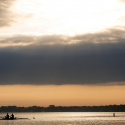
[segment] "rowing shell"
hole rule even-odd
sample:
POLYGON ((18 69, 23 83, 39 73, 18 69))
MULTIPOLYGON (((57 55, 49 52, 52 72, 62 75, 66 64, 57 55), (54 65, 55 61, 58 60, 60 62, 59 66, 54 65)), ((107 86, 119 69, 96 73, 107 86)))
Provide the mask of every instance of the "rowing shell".
POLYGON ((27 118, 13 118, 15 119, 8 118, 10 119, 2 118, 2 116, 0 120, 18 120, 22 119, 21 120, 26 119, 30 120, 27 118))

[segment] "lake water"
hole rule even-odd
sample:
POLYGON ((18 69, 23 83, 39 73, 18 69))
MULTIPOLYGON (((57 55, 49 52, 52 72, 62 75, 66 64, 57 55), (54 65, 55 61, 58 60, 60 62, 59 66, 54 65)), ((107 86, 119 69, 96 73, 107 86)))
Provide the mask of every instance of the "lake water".
MULTIPOLYGON (((38 112, 34 113, 14 113, 15 117, 24 118, 29 118, 29 121, 28 119, 12 120, 0 120, 0 125, 125 125, 125 112, 116 112, 115 115, 117 117, 113 117, 113 112, 94 112, 61 112, 53 112, 49 113, 45 112, 41 112, 37 113, 38 112), (35 119, 32 118, 34 117, 35 119)), ((0 113, 0 117, 4 116, 7 114, 5 113, 0 113)), ((11 115, 11 113, 8 114, 11 115)))

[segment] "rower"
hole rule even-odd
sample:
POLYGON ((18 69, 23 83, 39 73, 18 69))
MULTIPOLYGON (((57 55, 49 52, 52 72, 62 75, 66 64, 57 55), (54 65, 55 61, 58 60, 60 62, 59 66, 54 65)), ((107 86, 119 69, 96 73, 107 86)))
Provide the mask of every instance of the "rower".
POLYGON ((7 119, 9 119, 9 116, 7 112, 7 115, 4 117, 7 119))
POLYGON ((12 112, 11 119, 14 119, 14 116, 12 112))

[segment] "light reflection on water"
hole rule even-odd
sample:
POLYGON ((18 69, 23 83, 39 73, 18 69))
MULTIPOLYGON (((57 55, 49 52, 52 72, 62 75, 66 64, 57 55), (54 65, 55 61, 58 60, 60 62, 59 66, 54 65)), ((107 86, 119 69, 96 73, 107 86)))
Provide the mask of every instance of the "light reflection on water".
MULTIPOLYGON (((0 120, 0 125, 125 125, 125 112, 122 113, 118 112, 114 113, 116 114, 116 117, 113 117, 113 112, 104 112, 98 113, 94 112, 90 113, 92 112, 69 112, 63 113, 59 112, 51 113, 39 112, 41 113, 14 113, 15 117, 24 118, 28 118, 31 120, 25 120, 27 119, 21 120, 0 120), (35 119, 32 118, 34 117, 35 119)), ((4 116, 7 114, 5 113, 0 113, 0 117, 4 116)), ((8 114, 11 115, 11 113, 8 114)))

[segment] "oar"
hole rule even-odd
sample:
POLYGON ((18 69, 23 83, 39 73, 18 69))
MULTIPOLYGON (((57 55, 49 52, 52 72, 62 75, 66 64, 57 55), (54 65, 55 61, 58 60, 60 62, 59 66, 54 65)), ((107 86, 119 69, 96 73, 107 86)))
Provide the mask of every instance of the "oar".
POLYGON ((21 119, 29 119, 27 118, 18 118, 21 119))
POLYGON ((29 119, 27 118, 22 118, 14 117, 17 119, 29 119))

